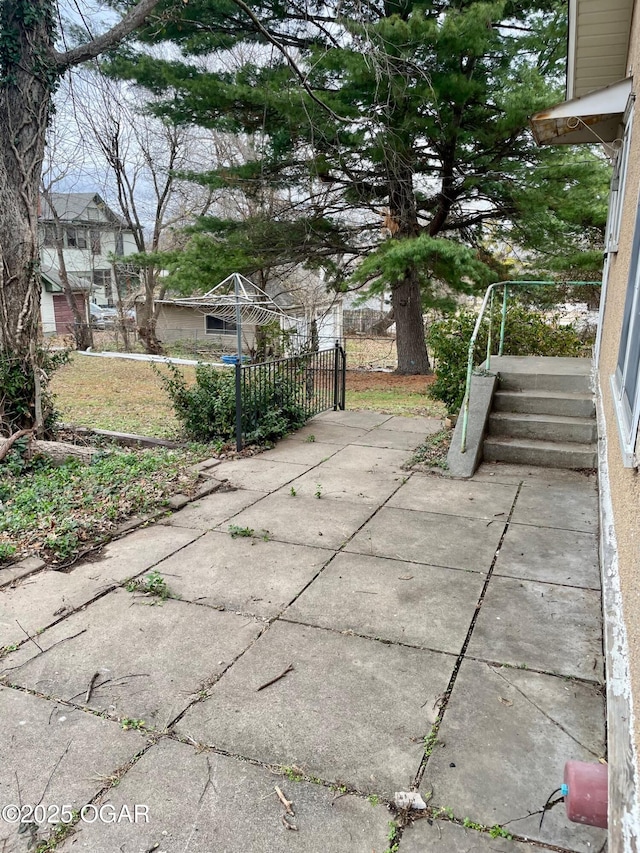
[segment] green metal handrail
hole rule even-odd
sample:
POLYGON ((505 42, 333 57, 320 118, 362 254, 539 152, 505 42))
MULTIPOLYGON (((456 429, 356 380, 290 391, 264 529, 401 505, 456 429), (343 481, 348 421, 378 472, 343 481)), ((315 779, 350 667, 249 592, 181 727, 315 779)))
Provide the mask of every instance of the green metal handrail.
MULTIPOLYGON (((498 356, 503 355, 506 320, 508 293, 510 287, 519 286, 601 286, 601 281, 502 281, 492 284, 487 288, 479 314, 476 321, 469 345, 468 354, 465 392, 462 405, 462 427, 460 452, 466 452, 466 443, 468 424, 470 388, 473 371, 473 364, 475 345, 487 305, 490 304, 489 317, 491 321, 493 308, 494 294, 497 288, 503 287, 502 312, 499 341, 498 356)), ((492 325, 490 321, 487 345, 486 370, 490 369, 492 341, 492 325)))

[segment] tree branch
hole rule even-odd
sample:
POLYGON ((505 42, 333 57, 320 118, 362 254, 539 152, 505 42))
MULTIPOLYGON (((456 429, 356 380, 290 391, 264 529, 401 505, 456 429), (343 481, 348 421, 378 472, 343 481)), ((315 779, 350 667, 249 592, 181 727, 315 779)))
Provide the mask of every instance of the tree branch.
POLYGON ((102 53, 116 46, 132 32, 143 24, 148 16, 158 4, 160 0, 141 0, 112 28, 91 41, 64 52, 54 52, 54 60, 60 72, 61 71, 96 57, 102 53))

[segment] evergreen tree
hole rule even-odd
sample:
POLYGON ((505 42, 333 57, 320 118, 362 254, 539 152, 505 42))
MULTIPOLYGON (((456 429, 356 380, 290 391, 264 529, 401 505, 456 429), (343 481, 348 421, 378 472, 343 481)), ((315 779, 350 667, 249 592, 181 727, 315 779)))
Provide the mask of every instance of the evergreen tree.
MULTIPOLYGON (((239 167, 225 166, 212 172, 207 179, 234 192, 286 191, 299 201, 272 226, 285 235, 294 216, 314 225, 311 255, 321 246, 339 247, 343 257, 368 256, 354 279, 373 287, 390 287, 397 335, 399 373, 421 373, 429 370, 422 318, 423 308, 451 292, 475 288, 492 276, 490 258, 481 251, 487 221, 500 229, 528 214, 533 199, 545 206, 538 190, 545 177, 538 167, 551 155, 537 148, 527 128, 528 116, 555 98, 551 89, 563 70, 565 4, 557 0, 367 0, 334 0, 283 4, 275 0, 190 0, 162 29, 146 33, 147 40, 172 40, 180 47, 184 60, 167 62, 148 55, 121 57, 112 63, 112 72, 138 81, 162 98, 154 109, 176 122, 197 123, 234 133, 257 134, 261 141, 259 160, 239 167), (244 58, 232 67, 231 56, 244 58)), ((194 244, 194 254, 241 245, 242 225, 223 225, 220 220, 200 223, 207 237, 194 244)), ((288 251, 304 255, 304 247, 291 231, 291 242, 276 240, 283 258, 288 251)), ((245 228, 246 254, 253 254, 254 221, 245 228)))

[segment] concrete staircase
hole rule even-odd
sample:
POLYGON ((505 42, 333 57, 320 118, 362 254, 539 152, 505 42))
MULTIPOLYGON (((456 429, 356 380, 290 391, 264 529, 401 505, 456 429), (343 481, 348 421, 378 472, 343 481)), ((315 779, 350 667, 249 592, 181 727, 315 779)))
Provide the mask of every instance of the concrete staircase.
POLYGON ((484 440, 483 457, 485 461, 497 461, 548 467, 577 469, 595 468, 597 463, 595 407, 591 385, 591 360, 574 358, 532 357, 503 356, 491 358, 491 372, 498 373, 499 381, 488 423, 488 433, 484 440))

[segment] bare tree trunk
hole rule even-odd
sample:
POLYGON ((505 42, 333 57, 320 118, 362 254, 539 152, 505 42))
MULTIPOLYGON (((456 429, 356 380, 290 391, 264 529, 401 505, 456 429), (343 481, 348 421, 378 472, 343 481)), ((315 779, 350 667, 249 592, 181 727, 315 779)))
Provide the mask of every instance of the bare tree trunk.
POLYGON ((393 308, 385 315, 385 316, 372 325, 372 332, 376 335, 383 335, 388 331, 389 327, 396 322, 395 314, 393 308))
POLYGON ((147 354, 163 354, 163 347, 156 335, 156 319, 154 294, 155 290, 155 271, 147 269, 143 272, 145 291, 145 301, 142 321, 138 330, 138 333, 145 346, 147 354))
MULTIPOLYGON (((8 46, 0 56, 0 78, 4 77, 0 90, 0 247, 0 357, 10 361, 12 369, 28 376, 33 370, 30 355, 30 343, 37 340, 40 317, 41 284, 37 232, 38 193, 44 150, 46 128, 48 123, 53 72, 49 65, 49 55, 46 49, 53 29, 52 4, 47 0, 35 0, 31 3, 32 21, 29 28, 24 25, 22 3, 2 3, 0 26, 5 40, 11 39, 12 56, 8 57, 8 46)), ((16 403, 24 406, 17 420, 10 416, 14 427, 31 428, 35 420, 34 398, 16 403)))
POLYGON ((421 290, 415 269, 408 269, 402 282, 393 289, 392 294, 393 309, 396 322, 396 340, 398 364, 396 372, 400 374, 427 374, 432 372, 426 349, 424 326, 422 312, 421 290))
POLYGON ((35 419, 35 392, 30 354, 30 343, 37 340, 40 321, 41 282, 37 233, 40 183, 47 127, 50 114, 52 94, 59 78, 66 70, 113 47, 144 22, 159 0, 139 0, 115 26, 91 41, 63 53, 55 52, 57 4, 52 0, 3 0, 0 4, 0 176, 0 359, 15 376, 24 379, 12 400, 7 394, 3 399, 3 419, 13 433, 16 428, 31 428, 35 419))
MULTIPOLYGON (((392 310, 396 325, 397 367, 396 372, 400 374, 425 374, 432 373, 426 346, 420 283, 417 269, 411 264, 404 272, 403 278, 392 290, 392 310)), ((394 238, 399 239, 417 236, 420 231, 413 189, 413 176, 411 170, 400 164, 396 169, 390 184, 390 216, 395 226, 394 238)))

